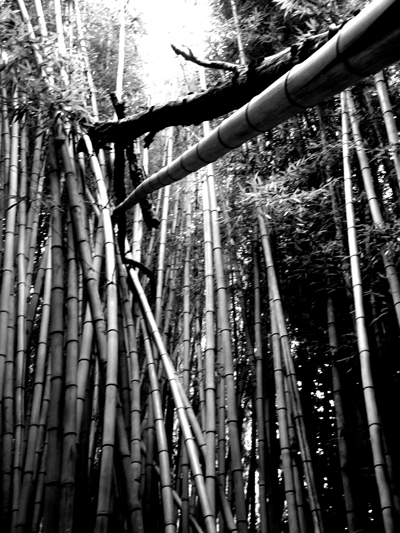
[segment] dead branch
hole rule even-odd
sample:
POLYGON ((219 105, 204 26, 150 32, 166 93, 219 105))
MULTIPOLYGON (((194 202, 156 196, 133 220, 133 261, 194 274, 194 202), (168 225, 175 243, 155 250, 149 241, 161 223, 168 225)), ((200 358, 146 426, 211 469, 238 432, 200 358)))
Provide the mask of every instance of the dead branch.
POLYGON ((230 71, 235 73, 239 72, 240 68, 244 68, 239 65, 223 61, 210 61, 203 59, 203 60, 196 57, 193 53, 191 49, 185 46, 187 53, 183 50, 178 48, 171 43, 171 47, 176 54, 182 56, 186 60, 194 63, 205 68, 217 69, 222 70, 230 71))

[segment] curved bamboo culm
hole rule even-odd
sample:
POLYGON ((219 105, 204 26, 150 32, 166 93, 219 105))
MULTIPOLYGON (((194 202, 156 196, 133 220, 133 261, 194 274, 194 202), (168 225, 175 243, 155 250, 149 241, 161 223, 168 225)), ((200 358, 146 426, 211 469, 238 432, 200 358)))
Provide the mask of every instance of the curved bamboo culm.
POLYGON ((300 111, 322 102, 369 75, 374 73, 391 64, 400 58, 400 3, 396 0, 375 0, 342 28, 331 40, 304 62, 299 64, 223 122, 209 135, 174 161, 146 180, 123 202, 115 208, 114 213, 126 211, 148 194, 181 179, 221 157, 252 138, 278 125, 300 111))
POLYGON ((346 102, 346 93, 342 92, 341 96, 342 112, 342 128, 343 162, 344 182, 347 226, 350 261, 357 332, 357 339, 360 361, 362 381, 374 466, 381 506, 381 510, 385 533, 395 533, 395 528, 393 514, 393 506, 392 497, 387 477, 387 473, 382 440, 382 430, 375 396, 375 392, 370 361, 370 352, 365 319, 362 282, 356 230, 356 224, 353 198, 350 159, 348 114, 346 102))

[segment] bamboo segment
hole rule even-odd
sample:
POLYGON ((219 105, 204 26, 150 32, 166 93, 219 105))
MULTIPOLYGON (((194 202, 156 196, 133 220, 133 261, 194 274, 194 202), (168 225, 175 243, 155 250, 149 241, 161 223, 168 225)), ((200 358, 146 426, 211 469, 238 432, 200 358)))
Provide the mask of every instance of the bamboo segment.
POLYGON ((369 430, 372 451, 376 478, 378 487, 385 533, 394 533, 393 510, 393 505, 387 477, 382 441, 382 431, 376 402, 374 386, 370 363, 370 353, 365 321, 362 284, 357 239, 353 198, 349 148, 349 138, 348 115, 346 104, 346 93, 341 93, 342 113, 343 159, 346 206, 346 215, 352 279, 357 329, 357 339, 361 368, 361 373, 369 430))
POLYGON ((331 96, 371 74, 398 60, 399 54, 398 40, 400 31, 399 3, 395 0, 374 0, 320 49, 305 61, 295 67, 247 104, 227 118, 209 135, 170 164, 146 180, 122 203, 116 207, 115 213, 127 210, 148 194, 181 179, 221 157, 247 141, 283 122, 301 110, 321 103, 331 96))

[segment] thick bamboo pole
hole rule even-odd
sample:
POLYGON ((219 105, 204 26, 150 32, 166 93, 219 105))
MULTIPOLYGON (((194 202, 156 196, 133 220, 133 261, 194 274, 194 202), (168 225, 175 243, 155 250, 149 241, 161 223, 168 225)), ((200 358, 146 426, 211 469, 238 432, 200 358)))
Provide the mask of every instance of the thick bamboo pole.
MULTIPOLYGON (((7 338, 9 322, 9 301, 10 289, 13 285, 14 275, 14 255, 15 237, 18 203, 18 172, 19 122, 15 116, 11 126, 11 133, 9 174, 7 178, 8 184, 8 193, 7 210, 5 224, 4 243, 3 264, 0 291, 0 411, 1 413, 4 385, 4 368, 7 355, 7 338)), ((13 98, 15 106, 17 103, 17 96, 15 93, 13 98)))
POLYGON ((354 300, 355 308, 357 332, 357 339, 361 369, 361 375, 363 387, 375 473, 379 494, 385 533, 395 533, 395 528, 393 518, 393 504, 387 476, 387 471, 383 449, 382 430, 375 396, 375 392, 370 362, 370 353, 365 320, 362 282, 356 230, 355 212, 354 210, 349 147, 349 136, 348 115, 346 103, 346 93, 341 93, 342 113, 343 161, 347 227, 354 300))
POLYGON ((398 44, 400 33, 400 6, 397 0, 375 0, 343 27, 331 40, 304 62, 296 66, 286 74, 219 125, 212 133, 186 152, 172 163, 146 180, 122 203, 116 207, 116 212, 127 210, 148 194, 167 185, 179 180, 212 162, 249 140, 281 123, 302 110, 320 103, 349 86, 399 59, 400 53, 398 44))
POLYGON ((66 347, 65 381, 63 423, 63 432, 61 466, 60 516, 58 533, 68 533, 73 529, 74 521, 74 511, 75 483, 77 450, 76 446, 77 442, 77 375, 79 344, 78 303, 78 269, 74 236, 70 214, 68 218, 67 251, 68 270, 66 304, 67 318, 66 347))
POLYGON ((46 465, 46 481, 44 498, 43 533, 51 533, 58 529, 59 511, 60 476, 61 452, 60 448, 59 435, 61 424, 61 407, 64 367, 63 363, 64 343, 64 285, 63 226, 60 187, 60 178, 58 169, 53 136, 49 140, 49 157, 48 161, 52 196, 51 213, 52 235, 51 247, 52 273, 51 306, 50 338, 51 358, 51 386, 48 425, 48 451, 46 465))

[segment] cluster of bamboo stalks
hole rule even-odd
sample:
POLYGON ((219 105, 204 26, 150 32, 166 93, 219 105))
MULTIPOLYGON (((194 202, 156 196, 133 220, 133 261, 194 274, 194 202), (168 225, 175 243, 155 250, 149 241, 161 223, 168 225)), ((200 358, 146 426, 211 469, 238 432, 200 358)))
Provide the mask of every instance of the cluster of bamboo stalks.
MULTIPOLYGON (((159 190, 156 210, 161 222, 159 231, 145 232, 139 205, 135 206, 124 250, 117 243, 112 212, 113 151, 95 153, 89 137, 81 132, 63 114, 17 113, 24 101, 18 85, 1 78, 0 216, 1 224, 0 351, 1 531, 7 532, 128 531, 236 532, 257 531, 278 533, 285 522, 290 533, 325 532, 323 511, 306 430, 293 349, 284 312, 270 240, 269 218, 259 201, 252 221, 254 322, 250 324, 246 298, 240 286, 244 266, 236 254, 235 233, 226 215, 226 227, 222 227, 220 212, 229 213, 229 206, 212 164, 189 179, 184 187, 169 185, 159 190), (261 282, 260 250, 268 279, 270 358, 274 393, 268 392, 268 377, 261 282), (279 470, 283 478, 285 511, 276 506, 278 477, 270 461, 276 429, 279 434, 279 470), (153 298, 146 277, 128 263, 133 259, 154 268, 156 276, 153 298), (251 424, 245 424, 244 383, 251 382, 251 424), (245 349, 244 377, 240 372, 241 345, 245 349), (272 402, 276 407, 276 420, 269 418, 272 402), (250 466, 244 469, 244 458, 251 456, 250 466)), ((394 533, 399 503, 393 491, 393 474, 377 407, 370 365, 353 203, 349 151, 350 124, 373 223, 381 227, 384 222, 375 193, 351 92, 342 93, 342 132, 348 244, 337 225, 337 239, 350 256, 350 264, 343 262, 344 276, 354 292, 353 305, 371 447, 385 533, 394 533)), ((339 373, 333 364, 332 373, 344 498, 349 532, 355 533, 358 527, 352 499, 351 480, 347 474, 339 373)), ((391 155, 400 185, 398 138, 382 73, 374 76, 391 145, 391 155)), ((391 251, 382 247, 382 258, 396 317, 400 323, 400 287, 391 251)), ((97 107, 78 5, 75 1, 78 38, 84 59, 95 118, 97 107)), ((329 341, 333 353, 338 347, 332 299, 327 298, 329 341)), ((55 1, 59 54, 65 54, 61 5, 55 1)), ((173 129, 165 137, 165 163, 173 163, 173 129)), ((41 35, 48 35, 40 2, 34 2, 41 35)), ((49 78, 37 48, 32 49, 44 77, 49 78)), ((19 0, 22 17, 32 33, 28 11, 19 0)), ((143 150, 143 165, 147 173, 148 153, 143 150)), ((119 97, 123 86, 120 77, 117 86, 119 97)), ((204 123, 204 135, 209 136, 209 125, 204 123)), ((67 85, 68 75, 60 69, 67 85)))

